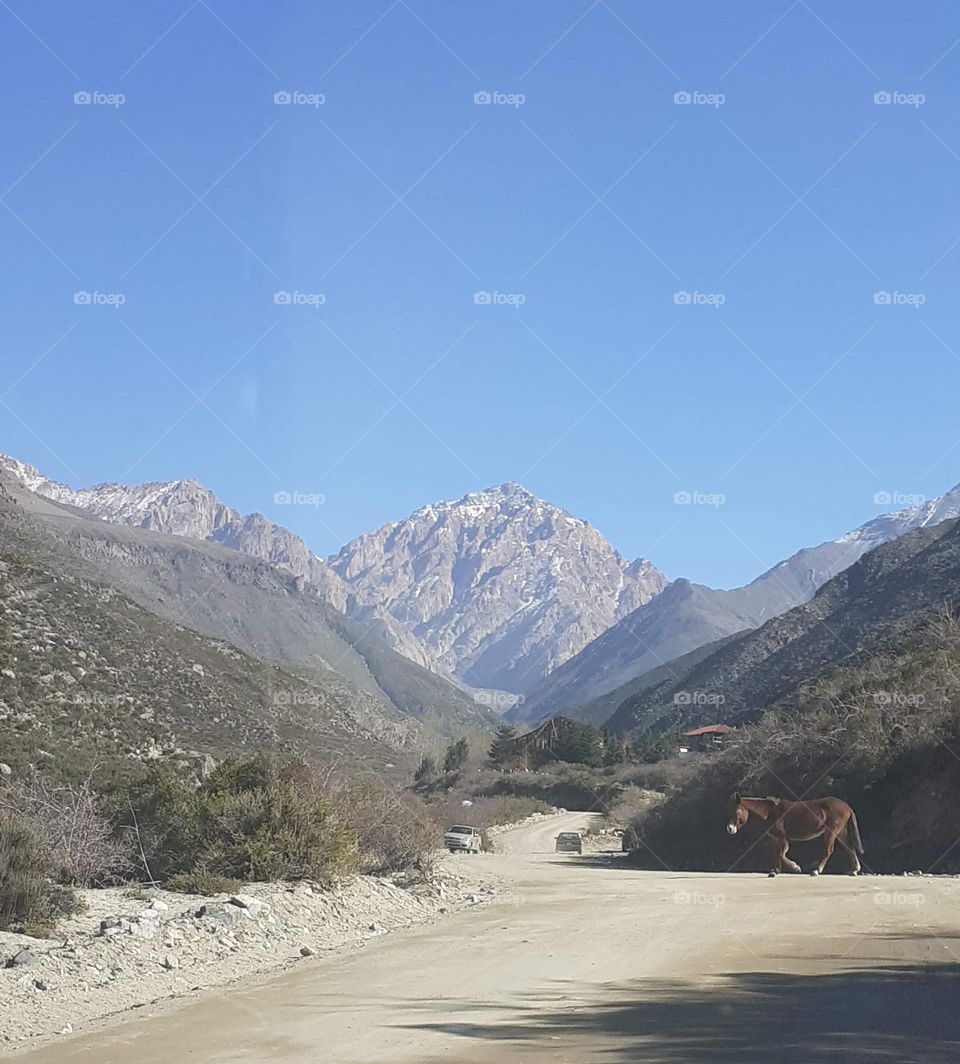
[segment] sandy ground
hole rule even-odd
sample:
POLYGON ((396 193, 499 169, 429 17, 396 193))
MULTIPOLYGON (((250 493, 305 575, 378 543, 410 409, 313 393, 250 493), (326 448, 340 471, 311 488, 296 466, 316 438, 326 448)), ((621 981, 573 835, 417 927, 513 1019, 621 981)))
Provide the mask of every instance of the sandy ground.
POLYGON ((326 959, 310 958, 288 974, 207 996, 174 1009, 144 1008, 131 1020, 20 1057, 31 1064, 167 1064, 170 1060, 224 1064, 325 1061, 335 1064, 502 1064, 506 1061, 782 1064, 960 1061, 960 880, 891 877, 704 875, 638 871, 611 857, 554 855, 554 833, 588 824, 587 814, 569 814, 501 836, 500 853, 474 858, 476 872, 503 885, 499 899, 437 923, 372 940, 364 950, 326 959))

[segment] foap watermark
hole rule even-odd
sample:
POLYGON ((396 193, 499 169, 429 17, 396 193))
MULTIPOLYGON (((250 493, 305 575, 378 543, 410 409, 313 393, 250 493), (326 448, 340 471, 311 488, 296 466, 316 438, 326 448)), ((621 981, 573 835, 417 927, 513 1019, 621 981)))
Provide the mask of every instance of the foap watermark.
POLYGON ((673 301, 675 305, 694 306, 710 306, 717 310, 726 303, 726 294, 684 290, 673 293, 673 301))
POLYGON ((73 93, 73 104, 84 106, 107 106, 117 109, 127 101, 124 93, 106 93, 98 91, 81 90, 73 93))
POLYGON ((927 497, 919 493, 908 493, 897 491, 877 491, 872 498, 875 505, 889 506, 910 507, 921 505, 927 501, 927 497))
POLYGON ((473 93, 473 104, 484 106, 508 106, 517 109, 527 101, 524 93, 506 93, 499 91, 488 91, 484 90, 473 93))
POLYGON ((673 697, 673 704, 679 706, 721 706, 725 704, 725 697, 722 693, 709 691, 691 690, 676 692, 673 697))
POLYGON ((899 691, 878 691, 873 694, 874 705, 878 707, 891 706, 920 707, 925 703, 925 697, 922 693, 916 692, 912 693, 899 691))
POLYGON ((507 293, 496 291, 478 291, 473 294, 473 304, 478 305, 503 305, 518 308, 526 303, 526 295, 522 293, 507 293))
POLYGON ((325 94, 314 92, 310 93, 298 91, 281 90, 273 93, 273 104, 284 106, 302 106, 318 108, 327 102, 325 94))
POLYGON ((883 290, 873 293, 873 301, 875 305, 886 306, 910 306, 918 309, 926 303, 926 295, 922 293, 913 293, 883 290))
POLYGON ((299 690, 297 691, 283 691, 275 692, 272 699, 273 704, 278 707, 293 706, 307 706, 316 707, 321 704, 321 698, 317 692, 299 690))
POLYGON ((273 301, 274 305, 295 306, 309 306, 315 309, 326 304, 326 296, 322 293, 316 293, 284 290, 274 292, 273 301))
POLYGON ((874 905, 881 906, 919 907, 925 905, 925 895, 918 892, 893 892, 879 891, 874 896, 874 905))
POLYGON ((126 296, 122 293, 113 293, 94 291, 78 291, 73 294, 73 304, 83 306, 106 306, 119 307, 125 304, 126 296))
POLYGON ((874 105, 891 106, 908 106, 917 109, 926 102, 926 95, 922 93, 906 93, 899 91, 883 91, 874 92, 873 99, 874 105))
POLYGON ((726 503, 726 495, 722 493, 712 493, 697 491, 682 490, 674 493, 672 502, 676 505, 700 505, 718 508, 726 503))
POLYGON ((726 899, 724 894, 695 891, 678 890, 673 893, 673 902, 677 905, 719 907, 725 904, 726 899))
POLYGON ((309 493, 298 491, 281 490, 274 493, 273 499, 275 505, 295 505, 319 507, 326 503, 326 495, 318 493, 309 493))
POLYGON ((677 105, 710 106, 717 109, 727 101, 724 93, 707 93, 699 91, 690 91, 682 90, 673 93, 673 103, 677 105))
POLYGON ((474 700, 475 704, 485 706, 501 713, 525 703, 525 696, 502 691, 489 691, 475 691, 474 700))

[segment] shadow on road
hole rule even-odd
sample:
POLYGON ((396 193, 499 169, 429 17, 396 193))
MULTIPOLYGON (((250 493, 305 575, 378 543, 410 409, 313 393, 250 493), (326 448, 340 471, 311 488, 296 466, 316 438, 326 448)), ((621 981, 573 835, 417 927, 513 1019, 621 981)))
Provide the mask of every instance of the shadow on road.
POLYGON ((944 965, 900 965, 814 976, 756 972, 722 977, 710 985, 650 981, 608 986, 601 997, 581 991, 577 984, 559 981, 543 990, 552 997, 550 1006, 536 1000, 520 1012, 464 1002, 464 1008, 492 1010, 484 1022, 408 1025, 464 1037, 464 1053, 478 1049, 478 1042, 502 1043, 524 1060, 524 1048, 551 1046, 566 1060, 656 1061, 664 1064, 934 1064, 960 1062, 960 964, 944 965))

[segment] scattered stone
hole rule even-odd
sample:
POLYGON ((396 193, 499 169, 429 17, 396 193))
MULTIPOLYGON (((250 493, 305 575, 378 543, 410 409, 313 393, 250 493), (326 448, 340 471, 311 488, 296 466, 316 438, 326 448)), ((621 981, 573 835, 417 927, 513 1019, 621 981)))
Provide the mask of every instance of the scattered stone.
POLYGON ((63 1026, 60 1031, 60 1035, 67 1035, 73 1033, 73 1029, 72 1024, 68 1022, 68 1023, 63 1026))
POLYGON ((23 966, 28 966, 34 964, 36 959, 33 953, 27 948, 23 948, 5 962, 5 967, 9 968, 23 966))
POLYGON ((36 990, 41 992, 49 990, 48 984, 42 979, 38 979, 34 981, 34 986, 36 990))
POLYGON ((228 926, 234 926, 244 918, 244 910, 236 905, 219 902, 212 902, 203 904, 196 912, 196 917, 210 920, 217 923, 228 926))
POLYGON ((303 957, 308 957, 313 956, 315 951, 306 945, 305 945, 300 947, 300 955, 303 957))
MULTIPOLYGON (((10 776, 12 773, 12 769, 10 765, 6 763, 0 762, 0 775, 5 776, 10 776)), ((5 670, 4 670, 6 674, 10 670, 5 670)))
POLYGON ((178 970, 180 966, 179 958, 172 954, 166 954, 162 963, 162 967, 167 970, 170 971, 178 970))
POLYGON ((243 894, 236 894, 229 898, 228 904, 238 907, 251 917, 256 918, 269 912, 270 906, 266 903, 249 895, 243 894))
POLYGON ((149 908, 158 912, 165 912, 169 910, 169 904, 158 898, 153 898, 149 905, 149 908))

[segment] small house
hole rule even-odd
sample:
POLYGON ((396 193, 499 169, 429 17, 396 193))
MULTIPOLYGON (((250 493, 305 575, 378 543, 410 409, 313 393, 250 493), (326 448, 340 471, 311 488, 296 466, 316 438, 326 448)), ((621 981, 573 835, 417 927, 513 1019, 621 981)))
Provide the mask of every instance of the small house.
POLYGON ((682 745, 686 747, 688 751, 706 752, 716 750, 722 747, 727 740, 727 736, 735 731, 734 727, 724 724, 712 724, 690 730, 683 733, 682 745))

